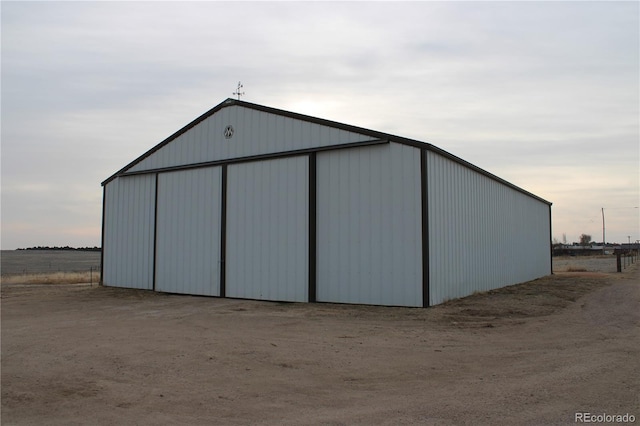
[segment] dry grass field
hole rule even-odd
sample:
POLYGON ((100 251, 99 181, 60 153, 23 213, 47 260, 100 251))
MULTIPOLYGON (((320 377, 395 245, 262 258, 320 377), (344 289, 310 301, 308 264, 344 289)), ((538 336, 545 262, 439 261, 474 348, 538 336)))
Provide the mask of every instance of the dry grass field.
POLYGON ((58 272, 89 272, 92 268, 95 272, 100 270, 100 265, 101 253, 97 251, 63 250, 2 250, 0 253, 1 268, 0 273, 3 278, 13 276, 27 276, 35 274, 52 274, 58 272))
POLYGON ((276 303, 173 295, 79 284, 31 284, 2 282, 2 425, 100 425, 123 424, 150 425, 371 425, 451 425, 464 424, 509 425, 574 424, 576 412, 634 415, 640 419, 640 282, 637 264, 618 274, 570 264, 570 258, 553 276, 457 300, 427 309, 321 304, 276 303), (581 272, 562 272, 573 269, 587 269, 581 272))
POLYGON ((66 272, 40 273, 20 275, 11 275, 0 278, 3 284, 88 284, 98 284, 100 281, 100 275, 99 271, 88 271, 84 272, 66 272))
POLYGON ((100 280, 100 264, 101 256, 100 252, 94 251, 66 250, 4 250, 0 252, 1 260, 0 280, 4 284, 76 284, 81 283, 98 284, 100 280))
POLYGON ((589 256, 559 257, 553 258, 554 271, 559 272, 580 272, 584 271, 589 272, 593 272, 616 273, 616 260, 615 255, 596 255, 594 256, 589 256))

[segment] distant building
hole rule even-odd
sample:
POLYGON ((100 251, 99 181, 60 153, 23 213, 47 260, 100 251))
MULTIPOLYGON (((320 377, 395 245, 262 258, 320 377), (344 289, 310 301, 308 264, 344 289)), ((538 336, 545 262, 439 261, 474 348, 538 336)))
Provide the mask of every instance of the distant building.
MULTIPOLYGON (((575 242, 573 245, 554 245, 552 249, 553 256, 570 256, 593 255, 603 255, 603 248, 602 244, 598 245, 593 244, 593 245, 582 246, 575 242)), ((604 249, 604 254, 614 254, 618 252, 625 252, 633 250, 637 250, 640 248, 640 244, 635 243, 627 244, 628 243, 619 244, 607 243, 604 249)))
POLYGON ((393 135, 236 100, 228 99, 192 122, 104 181, 102 284, 167 292, 266 300, 413 306, 428 306, 470 294, 534 279, 551 273, 551 203, 430 144, 393 135))
MULTIPOLYGON (((553 256, 571 256, 594 255, 599 255, 603 254, 603 249, 602 245, 591 245, 583 246, 575 244, 576 245, 558 245, 553 247, 553 256)), ((614 248, 616 247, 607 245, 605 248, 605 253, 609 254, 613 253, 614 248)))

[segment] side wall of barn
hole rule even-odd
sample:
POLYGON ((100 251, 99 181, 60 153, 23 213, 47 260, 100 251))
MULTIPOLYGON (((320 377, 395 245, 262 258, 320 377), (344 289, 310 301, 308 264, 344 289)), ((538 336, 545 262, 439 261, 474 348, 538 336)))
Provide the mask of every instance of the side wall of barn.
POLYGON ((426 179, 428 199, 429 271, 430 305, 469 295, 477 291, 485 291, 538 278, 551 273, 550 244, 550 209, 549 205, 436 153, 428 150, 426 162, 426 179))

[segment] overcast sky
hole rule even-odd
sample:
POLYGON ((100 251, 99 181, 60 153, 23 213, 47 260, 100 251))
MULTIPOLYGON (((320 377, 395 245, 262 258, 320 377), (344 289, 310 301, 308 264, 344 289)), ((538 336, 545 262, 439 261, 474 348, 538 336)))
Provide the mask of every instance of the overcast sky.
POLYGON ((640 239, 639 211, 640 177, 639 2, 490 2, 332 3, 267 2, 251 3, 203 2, 2 2, 1 170, 2 250, 41 245, 100 246, 102 189, 100 183, 120 168, 232 94, 241 79, 247 101, 382 131, 431 143, 552 202, 553 237, 573 242, 584 232, 602 241, 602 206, 605 210, 607 242, 621 242, 640 239))

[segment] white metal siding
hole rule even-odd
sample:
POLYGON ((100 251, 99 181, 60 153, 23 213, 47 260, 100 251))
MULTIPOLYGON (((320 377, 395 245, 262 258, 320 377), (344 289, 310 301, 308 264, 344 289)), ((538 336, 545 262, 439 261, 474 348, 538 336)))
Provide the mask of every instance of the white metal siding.
POLYGON ((227 206, 226 295, 230 297, 288 301, 308 301, 308 169, 308 156, 281 159, 247 163, 228 166, 227 206))
POLYGON ((163 173, 159 175, 158 182, 156 268, 156 290, 168 292, 218 296, 220 292, 220 244, 221 222, 221 166, 192 170, 163 173))
POLYGON ((384 145, 317 153, 317 301, 412 306, 422 306, 421 193, 420 150, 412 147, 392 143, 384 145))
POLYGON ((222 160, 303 149, 370 140, 372 137, 331 127, 238 106, 229 106, 216 112, 134 166, 128 171, 138 171, 205 162, 222 160), (232 125, 236 131, 231 139, 225 139, 224 130, 227 125, 232 125))
POLYGON ((153 242, 155 191, 155 175, 147 175, 133 177, 117 178, 105 186, 105 229, 103 245, 103 283, 110 286, 145 289, 152 289, 153 283, 153 242))
POLYGON ((430 277, 430 304, 438 304, 450 299, 466 296, 476 291, 484 291, 534 279, 550 273, 549 231, 550 227, 548 205, 437 154, 429 151, 427 155, 427 163, 430 277))

